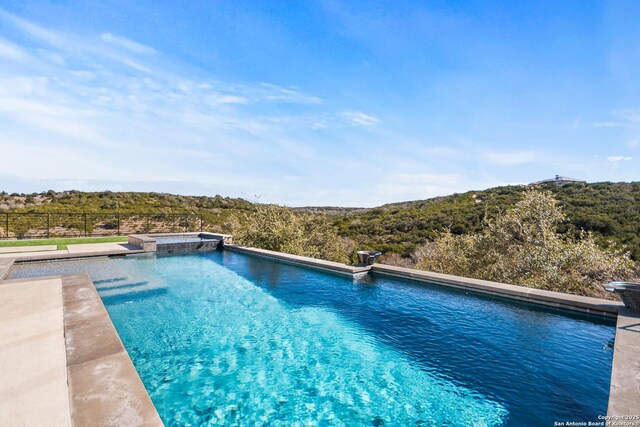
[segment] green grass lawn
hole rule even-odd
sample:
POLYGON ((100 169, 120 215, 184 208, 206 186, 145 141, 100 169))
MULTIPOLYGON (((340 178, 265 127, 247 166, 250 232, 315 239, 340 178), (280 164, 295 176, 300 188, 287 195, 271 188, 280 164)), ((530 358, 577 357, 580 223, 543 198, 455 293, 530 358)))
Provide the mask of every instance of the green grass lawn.
POLYGON ((118 242, 127 242, 129 237, 123 236, 111 236, 109 237, 98 237, 76 238, 60 238, 31 240, 27 239, 21 240, 14 240, 0 241, 0 247, 32 246, 51 245, 57 245, 57 250, 63 250, 67 249, 67 245, 72 244, 95 243, 118 242))

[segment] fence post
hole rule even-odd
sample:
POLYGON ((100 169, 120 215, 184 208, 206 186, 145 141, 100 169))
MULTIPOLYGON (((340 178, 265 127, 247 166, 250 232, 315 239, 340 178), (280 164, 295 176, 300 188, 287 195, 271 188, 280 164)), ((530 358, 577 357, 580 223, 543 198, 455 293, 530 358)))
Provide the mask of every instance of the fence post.
POLYGON ((119 237, 120 233, 120 213, 117 213, 117 234, 119 237))
POLYGON ((200 232, 203 232, 203 218, 202 214, 199 215, 200 219, 200 232))
POLYGON ((6 227, 6 237, 8 240, 9 236, 9 213, 6 213, 6 219, 5 223, 6 227))
POLYGON ((87 237, 87 214, 85 211, 84 216, 84 236, 87 237))
POLYGON ((50 238, 50 213, 47 213, 47 239, 50 238))

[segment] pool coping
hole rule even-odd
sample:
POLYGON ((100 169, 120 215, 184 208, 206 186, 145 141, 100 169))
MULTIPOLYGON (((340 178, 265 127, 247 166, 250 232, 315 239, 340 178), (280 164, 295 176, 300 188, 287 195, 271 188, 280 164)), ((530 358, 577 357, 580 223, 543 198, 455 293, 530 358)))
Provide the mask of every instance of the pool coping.
MULTIPOLYGON (((640 313, 624 307, 620 309, 617 321, 608 406, 608 415, 621 417, 626 416, 640 416, 640 313)), ((631 425, 640 426, 640 418, 624 420, 631 422, 631 425)))
POLYGON ((374 264, 370 270, 375 274, 397 277, 463 289, 479 293, 488 294, 558 308, 612 318, 616 318, 620 308, 625 306, 621 303, 599 298, 588 297, 514 285, 490 281, 419 270, 381 264, 374 264))
POLYGON ((16 259, 14 258, 0 258, 0 281, 6 278, 8 275, 14 264, 16 259))
POLYGON ((90 258, 94 257, 123 255, 134 254, 140 254, 147 253, 142 249, 117 249, 119 250, 98 251, 57 254, 52 254, 40 253, 36 255, 28 255, 7 259, 13 259, 17 263, 40 261, 48 261, 63 260, 81 258, 90 258))
POLYGON ((352 276, 356 275, 365 274, 370 271, 370 266, 365 267, 359 266, 353 266, 337 262, 329 261, 303 256, 294 255, 280 252, 249 247, 242 246, 234 244, 225 244, 224 247, 227 250, 268 258, 274 259, 291 264, 303 265, 312 268, 335 273, 352 276))
POLYGON ((67 345, 67 361, 71 413, 73 425, 122 425, 163 426, 161 419, 124 346, 98 293, 93 282, 87 273, 62 276, 63 291, 65 338, 67 345))

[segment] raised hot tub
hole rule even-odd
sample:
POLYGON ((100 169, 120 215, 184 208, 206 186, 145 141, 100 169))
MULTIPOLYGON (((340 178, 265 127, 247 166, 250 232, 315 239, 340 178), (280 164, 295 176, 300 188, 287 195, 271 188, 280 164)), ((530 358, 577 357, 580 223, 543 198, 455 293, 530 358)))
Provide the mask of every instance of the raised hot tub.
POLYGON ((129 235, 129 243, 141 247, 147 252, 168 253, 179 253, 213 251, 221 248, 226 244, 232 243, 232 236, 228 235, 204 232, 197 233, 173 233, 161 234, 129 235))

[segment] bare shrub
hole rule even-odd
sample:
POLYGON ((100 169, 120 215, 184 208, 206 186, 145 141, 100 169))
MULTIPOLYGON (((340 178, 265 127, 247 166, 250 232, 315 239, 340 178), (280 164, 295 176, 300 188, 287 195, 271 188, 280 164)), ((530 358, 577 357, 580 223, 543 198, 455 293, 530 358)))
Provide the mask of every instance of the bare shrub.
POLYGON ((347 252, 342 240, 337 234, 335 229, 329 218, 322 214, 317 214, 306 212, 295 212, 290 209, 273 205, 258 205, 255 211, 243 213, 240 218, 232 220, 231 227, 235 240, 238 244, 270 250, 340 262, 348 261, 347 252))
POLYGON ((599 247, 590 233, 582 233, 577 239, 557 233, 557 226, 566 219, 561 208, 550 192, 530 189, 523 193, 523 198, 514 207, 493 220, 486 220, 482 231, 475 235, 453 235, 449 230, 439 234, 434 240, 423 247, 421 258, 417 264, 417 268, 438 272, 460 275, 588 296, 605 296, 599 284, 612 280, 625 280, 637 274, 637 269, 629 255, 612 244, 607 248, 599 247))

